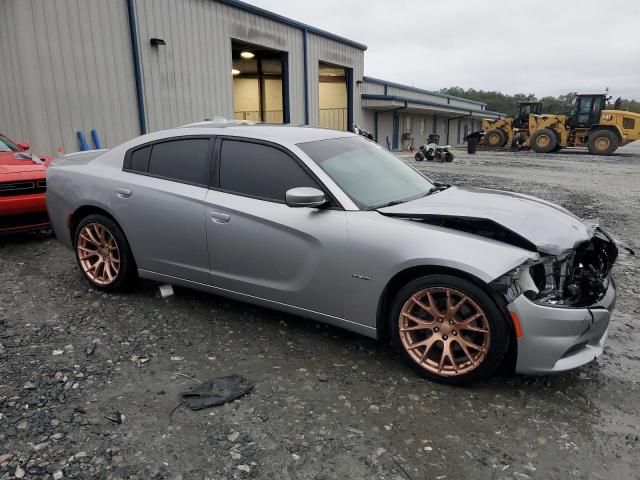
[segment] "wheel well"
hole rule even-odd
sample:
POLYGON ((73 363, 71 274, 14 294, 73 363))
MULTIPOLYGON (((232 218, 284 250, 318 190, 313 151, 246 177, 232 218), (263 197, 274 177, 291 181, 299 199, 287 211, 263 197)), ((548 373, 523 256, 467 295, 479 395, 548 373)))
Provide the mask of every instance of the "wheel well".
POLYGON ((589 132, 589 136, 590 136, 598 131, 603 130, 607 130, 612 132, 616 134, 617 137, 619 142, 622 142, 622 137, 620 131, 615 126, 611 125, 595 125, 593 126, 592 126, 589 132))
POLYGON ((416 266, 405 269, 392 277, 385 287, 379 300, 376 321, 377 336, 381 341, 386 342, 390 339, 389 323, 387 319, 393 299, 400 289, 409 282, 415 279, 426 275, 435 274, 446 274, 459 277, 469 281, 473 283, 484 291, 491 298, 505 318, 509 327, 510 335, 510 340, 508 350, 505 356, 505 361, 510 362, 515 360, 516 339, 514 326, 510 320, 505 299, 498 293, 492 290, 485 282, 473 275, 463 271, 453 268, 441 266, 416 266))
POLYGON ((75 243, 74 235, 77 227, 83 218, 89 215, 94 214, 99 214, 109 218, 114 222, 121 228, 118 222, 113 216, 103 209, 99 207, 87 205, 80 207, 74 211, 70 218, 69 223, 69 228, 71 239, 75 243))

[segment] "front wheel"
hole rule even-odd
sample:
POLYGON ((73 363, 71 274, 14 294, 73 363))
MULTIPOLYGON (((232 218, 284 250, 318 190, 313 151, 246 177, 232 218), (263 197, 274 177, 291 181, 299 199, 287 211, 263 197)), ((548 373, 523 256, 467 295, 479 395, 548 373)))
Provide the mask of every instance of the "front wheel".
POLYGON ((589 134, 588 145, 589 153, 597 155, 610 155, 619 147, 619 141, 617 135, 613 132, 609 130, 599 130, 589 134))
POLYGON ((503 361, 510 339, 509 328, 505 317, 491 299, 481 288, 467 280, 449 275, 436 274, 424 276, 412 281, 399 291, 393 302, 389 319, 393 343, 405 363, 422 376, 442 383, 463 384, 491 374, 503 361))
POLYGON ((493 129, 488 131, 485 135, 485 145, 492 148, 500 148, 504 146, 507 141, 507 137, 504 131, 500 129, 493 129))
POLYGON ((454 155, 450 152, 445 152, 444 157, 445 162, 452 162, 454 158, 454 155))
POLYGON ((531 136, 530 143, 531 147, 535 152, 540 153, 548 153, 553 152, 556 147, 559 143, 555 132, 549 128, 544 128, 534 132, 531 136))
POLYGON ((424 161, 425 158, 423 153, 421 151, 417 151, 414 157, 416 161, 424 161))
POLYGON ((104 215, 92 214, 81 220, 75 232, 74 242, 77 261, 85 277, 95 289, 112 292, 124 290, 135 275, 136 267, 127 241, 122 231, 114 221, 104 215))

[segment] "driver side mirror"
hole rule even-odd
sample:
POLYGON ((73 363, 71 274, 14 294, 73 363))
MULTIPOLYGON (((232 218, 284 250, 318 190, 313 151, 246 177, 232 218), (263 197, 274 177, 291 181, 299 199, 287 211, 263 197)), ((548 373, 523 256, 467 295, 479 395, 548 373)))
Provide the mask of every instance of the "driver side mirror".
POLYGON ((317 188, 309 187, 299 187, 290 189, 286 193, 286 204, 290 207, 298 208, 301 207, 319 207, 327 203, 328 201, 323 192, 317 188))
POLYGON ((30 149, 30 144, 25 142, 19 142, 15 144, 24 151, 26 151, 30 149))

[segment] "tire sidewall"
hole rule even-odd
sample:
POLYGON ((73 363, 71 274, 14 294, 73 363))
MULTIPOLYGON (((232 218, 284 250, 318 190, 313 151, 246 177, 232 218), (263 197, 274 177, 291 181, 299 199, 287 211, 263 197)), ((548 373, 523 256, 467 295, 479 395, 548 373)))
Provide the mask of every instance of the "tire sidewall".
POLYGON ((497 135, 499 139, 500 139, 498 143, 494 144, 492 144, 488 142, 486 142, 487 146, 491 147, 492 148, 499 148, 504 146, 506 142, 506 136, 504 132, 502 130, 498 129, 492 129, 487 133, 486 138, 489 139, 493 134, 497 135))
POLYGON ((457 385, 464 385, 489 375, 502 363, 508 348, 511 337, 510 329, 505 316, 486 292, 477 285, 465 279, 451 275, 441 274, 422 276, 410 282, 396 294, 389 310, 388 325, 392 342, 402 360, 421 376, 438 382, 457 385), (490 339, 489 350, 482 363, 472 371, 461 375, 452 377, 442 376, 432 373, 418 365, 405 350, 400 337, 399 316, 405 302, 416 292, 431 287, 442 287, 455 289, 467 295, 482 309, 489 324, 490 332, 490 339))
POLYGON ((559 143, 555 133, 552 129, 545 128, 536 132, 532 135, 530 143, 533 150, 538 153, 551 153, 559 143), (537 138, 543 135, 543 134, 548 136, 550 140, 549 144, 545 148, 537 146, 537 138))
POLYGON ((81 220, 75 230, 73 240, 73 244, 76 260, 83 276, 93 288, 108 292, 120 291, 125 289, 128 285, 135 267, 129 246, 124 234, 118 225, 112 220, 104 215, 96 214, 91 214, 81 220), (96 283, 88 277, 81 265, 77 247, 79 234, 84 227, 92 223, 99 224, 107 228, 116 242, 119 251, 120 259, 120 268, 113 282, 107 285, 101 285, 96 283))
POLYGON ((619 146, 619 142, 617 137, 612 131, 608 130, 601 130, 595 132, 589 136, 588 145, 589 153, 597 155, 609 155, 613 153, 619 146), (606 150, 602 151, 598 151, 595 146, 596 140, 601 137, 607 137, 609 140, 609 146, 606 150))

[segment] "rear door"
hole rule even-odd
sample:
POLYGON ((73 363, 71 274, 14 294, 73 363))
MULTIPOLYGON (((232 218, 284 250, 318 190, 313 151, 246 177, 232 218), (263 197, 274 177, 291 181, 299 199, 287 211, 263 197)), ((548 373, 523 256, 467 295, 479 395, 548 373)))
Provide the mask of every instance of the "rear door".
POLYGON ((138 268, 206 284, 210 278, 205 226, 205 200, 208 190, 214 141, 212 138, 195 136, 168 139, 137 147, 126 154, 123 170, 117 179, 113 180, 111 187, 112 208, 123 229, 132 249, 138 268))
POLYGON ((247 139, 220 138, 216 147, 215 187, 206 196, 206 226, 211 266, 211 283, 217 287, 341 318, 343 314, 343 302, 340 293, 345 271, 346 213, 335 201, 325 208, 291 208, 285 204, 285 192, 291 188, 307 186, 324 189, 296 156, 276 145, 247 139))

